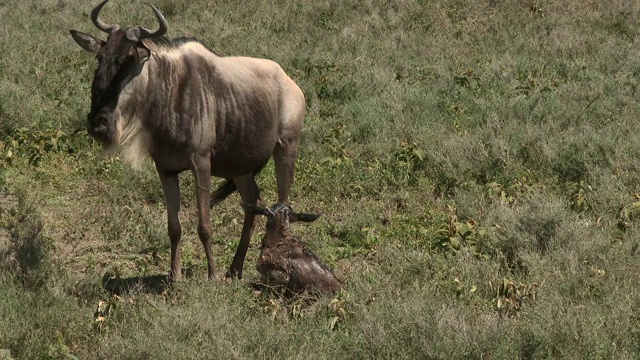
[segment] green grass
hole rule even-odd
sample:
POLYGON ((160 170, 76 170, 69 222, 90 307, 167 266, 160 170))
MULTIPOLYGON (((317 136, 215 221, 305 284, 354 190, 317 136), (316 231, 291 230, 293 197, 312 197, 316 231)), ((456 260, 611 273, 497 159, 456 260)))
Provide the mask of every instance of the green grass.
MULTIPOLYGON (((169 248, 162 191, 150 159, 137 172, 117 158, 106 158, 84 130, 95 60, 72 41, 68 29, 98 34, 87 16, 93 5, 79 0, 48 0, 35 2, 0 1, 0 209, 0 349, 9 349, 14 359, 65 358, 315 358, 427 358, 454 359, 607 358, 634 359, 640 357, 640 236, 640 172, 638 166, 640 59, 636 53, 640 7, 635 2, 509 1, 254 1, 250 2, 157 0, 155 4, 167 15, 171 36, 197 36, 219 53, 263 57, 278 61, 306 93, 308 109, 292 196, 294 209, 324 214, 315 224, 295 225, 294 231, 347 283, 342 293, 310 303, 302 299, 286 301, 252 288, 264 221, 251 243, 242 281, 206 282, 206 260, 197 236, 194 185, 189 173, 182 174, 183 265, 188 275, 185 281, 168 288, 159 280, 169 270, 169 248)), ((214 254, 219 271, 229 266, 240 235, 242 216, 239 197, 235 195, 212 211, 214 254)), ((145 2, 111 0, 102 15, 107 22, 153 27, 155 19, 145 2)), ((272 163, 258 177, 267 202, 277 199, 272 163)))

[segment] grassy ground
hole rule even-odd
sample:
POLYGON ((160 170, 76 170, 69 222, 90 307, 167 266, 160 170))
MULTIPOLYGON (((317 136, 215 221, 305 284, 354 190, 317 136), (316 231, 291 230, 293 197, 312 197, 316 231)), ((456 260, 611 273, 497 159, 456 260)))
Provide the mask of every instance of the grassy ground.
MULTIPOLYGON (((292 200, 295 210, 323 212, 321 220, 294 229, 348 285, 339 295, 310 303, 300 300, 284 301, 250 286, 259 277, 254 269, 261 233, 253 238, 242 282, 205 282, 206 261, 196 234, 193 183, 188 174, 183 175, 183 264, 190 277, 169 289, 161 282, 170 265, 162 191, 151 162, 136 172, 116 158, 105 158, 84 130, 95 60, 72 41, 68 29, 98 34, 87 16, 93 5, 79 0, 11 1, 0 1, 0 185, 0 316, 0 349, 9 349, 13 358, 248 358, 492 358, 638 358, 640 354, 640 237, 639 109, 636 98, 640 79, 638 2, 618 1, 366 1, 155 1, 170 22, 170 36, 196 35, 218 52, 270 58, 278 62, 299 83, 309 101, 292 200)), ((235 195, 213 210, 214 252, 219 270, 229 266, 241 231, 240 199, 235 195)), ((156 26, 146 2, 111 1, 104 10, 104 21, 156 26)), ((267 200, 275 200, 274 170, 270 164, 258 178, 267 200)))

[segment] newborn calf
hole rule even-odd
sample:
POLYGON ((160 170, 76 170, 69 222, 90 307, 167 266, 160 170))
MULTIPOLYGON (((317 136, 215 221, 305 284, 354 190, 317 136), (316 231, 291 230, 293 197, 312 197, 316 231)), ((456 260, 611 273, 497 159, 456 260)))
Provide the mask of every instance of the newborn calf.
POLYGON ((294 294, 306 291, 325 293, 334 293, 340 288, 341 282, 330 269, 320 262, 316 255, 312 252, 292 234, 289 224, 298 221, 311 222, 317 219, 321 214, 294 213, 289 205, 278 203, 269 208, 264 208, 253 205, 246 205, 245 210, 257 215, 264 215, 268 217, 265 235, 263 239, 261 252, 257 265, 257 270, 262 276, 263 281, 267 284, 283 288, 287 291, 294 294))

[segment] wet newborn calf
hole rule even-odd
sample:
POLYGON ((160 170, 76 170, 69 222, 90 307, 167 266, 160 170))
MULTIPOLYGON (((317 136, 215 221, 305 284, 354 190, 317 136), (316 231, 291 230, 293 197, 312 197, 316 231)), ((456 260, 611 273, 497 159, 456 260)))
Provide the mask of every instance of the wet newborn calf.
POLYGON ((258 215, 264 215, 268 217, 265 235, 263 239, 261 252, 257 265, 257 269, 266 284, 284 288, 294 294, 304 291, 327 293, 333 293, 338 290, 341 285, 340 281, 329 268, 322 264, 315 254, 310 251, 304 244, 295 238, 290 229, 289 223, 298 221, 311 222, 317 219, 321 214, 294 213, 289 205, 278 203, 267 209, 252 205, 246 205, 245 210, 258 215))

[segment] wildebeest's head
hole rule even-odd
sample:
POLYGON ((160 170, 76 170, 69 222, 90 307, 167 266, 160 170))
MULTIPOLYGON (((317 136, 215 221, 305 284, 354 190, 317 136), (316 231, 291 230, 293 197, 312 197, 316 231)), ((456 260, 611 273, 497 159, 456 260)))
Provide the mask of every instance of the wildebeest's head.
POLYGON ((141 27, 132 27, 125 31, 115 24, 111 25, 105 23, 98 19, 99 12, 108 0, 104 0, 91 11, 91 20, 97 28, 108 34, 107 42, 85 33, 71 30, 72 37, 83 49, 96 54, 99 64, 93 79, 91 96, 91 109, 88 115, 88 131, 90 135, 102 141, 106 146, 118 141, 119 134, 117 121, 120 116, 115 111, 121 91, 135 76, 139 74, 145 62, 151 55, 151 51, 140 41, 147 38, 159 37, 165 34, 168 29, 167 21, 158 9, 151 5, 160 25, 159 29, 153 32, 141 27))

